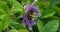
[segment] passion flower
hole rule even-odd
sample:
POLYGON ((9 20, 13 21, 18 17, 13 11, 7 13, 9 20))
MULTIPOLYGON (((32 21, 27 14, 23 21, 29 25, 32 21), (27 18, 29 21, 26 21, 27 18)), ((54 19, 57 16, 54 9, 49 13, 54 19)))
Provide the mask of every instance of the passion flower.
MULTIPOLYGON (((36 2, 36 0, 31 4, 33 5, 29 5, 29 3, 26 4, 26 6, 24 6, 25 11, 26 9, 26 13, 23 17, 23 19, 22 23, 24 26, 28 26, 28 29, 31 30, 32 30, 32 26, 35 25, 36 25, 38 18, 42 15, 38 12, 38 8, 34 5, 36 2)), ((29 1, 28 0, 28 2, 29 2, 29 1)))

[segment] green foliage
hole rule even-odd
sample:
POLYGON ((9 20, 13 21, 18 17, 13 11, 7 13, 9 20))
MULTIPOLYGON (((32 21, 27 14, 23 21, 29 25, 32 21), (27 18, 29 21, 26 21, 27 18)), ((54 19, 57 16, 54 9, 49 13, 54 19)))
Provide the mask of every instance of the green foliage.
POLYGON ((49 22, 45 25, 44 30, 44 32, 56 32, 59 26, 59 21, 57 20, 53 20, 49 22))
POLYGON ((0 10, 0 15, 4 14, 5 12, 1 7, 0 10))
POLYGON ((55 8, 54 8, 58 16, 59 15, 60 17, 60 8, 55 6, 55 8))
POLYGON ((55 13, 55 11, 51 10, 49 11, 47 8, 42 14, 42 18, 45 18, 53 16, 55 13))
MULTIPOLYGON (((24 7, 28 0, 0 0, 0 32, 4 32, 2 31, 6 32, 4 31, 13 32, 28 32, 30 31, 26 28, 28 27, 23 26, 21 22, 22 22, 22 19, 21 19, 24 14, 26 14, 26 10, 25 12, 24 7), (20 4, 20 2, 21 2, 21 3, 20 4), (17 17, 16 18, 16 16, 17 16, 17 17), (8 28, 8 29, 7 30, 7 28, 8 28)), ((38 6, 39 13, 41 13, 41 17, 38 19, 37 24, 38 25, 31 27, 34 29, 31 31, 35 32, 35 31, 39 32, 37 31, 41 32, 60 32, 60 0, 38 0, 35 4, 37 8, 38 6), (34 28, 32 27, 36 27, 36 29, 34 28), (39 30, 37 30, 37 29, 38 29, 39 30)), ((33 0, 29 0, 31 5, 34 1, 35 0, 31 1, 33 0)))
POLYGON ((26 30, 26 27, 25 27, 21 24, 17 22, 12 22, 10 26, 11 26, 12 29, 17 29, 15 30, 24 29, 26 30))
POLYGON ((37 23, 37 24, 39 31, 39 32, 43 32, 43 27, 44 29, 42 21, 39 20, 37 23))
POLYGON ((23 7, 19 2, 12 0, 13 6, 11 9, 12 9, 12 13, 15 13, 20 12, 22 14, 24 12, 23 7))
POLYGON ((50 3, 51 1, 51 5, 53 5, 60 4, 60 0, 51 0, 50 3))
POLYGON ((27 30, 21 29, 23 30, 18 30, 18 31, 13 29, 8 32, 29 32, 27 30))
POLYGON ((23 30, 18 30, 18 32, 29 32, 27 30, 21 29, 23 30))
POLYGON ((7 2, 4 2, 0 1, 0 7, 3 9, 5 9, 3 10, 7 12, 9 8, 8 7, 6 3, 7 2))
POLYGON ((8 26, 11 20, 10 14, 9 11, 8 13, 9 9, 5 2, 0 1, 0 13, 1 11, 0 16, 0 31, 1 31, 5 30, 8 26))
POLYGON ((13 30, 13 29, 8 32, 19 32, 17 30, 13 30))
POLYGON ((5 18, 1 19, 0 23, 1 21, 1 25, 0 26, 3 26, 1 27, 0 28, 2 29, 0 30, 5 30, 8 26, 11 20, 10 16, 6 14, 4 15, 3 13, 3 16, 0 16, 5 18))

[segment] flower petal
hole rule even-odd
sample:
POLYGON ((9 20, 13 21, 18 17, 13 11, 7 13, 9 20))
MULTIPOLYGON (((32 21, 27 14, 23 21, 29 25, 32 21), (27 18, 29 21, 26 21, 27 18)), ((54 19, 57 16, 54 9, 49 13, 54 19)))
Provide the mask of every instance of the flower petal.
POLYGON ((22 22, 22 25, 26 26, 26 21, 24 19, 22 22))
POLYGON ((30 11, 38 13, 38 8, 34 6, 31 6, 28 11, 27 13, 28 13, 32 12, 30 11))
POLYGON ((25 27, 26 26, 28 21, 28 17, 25 15, 24 14, 22 23, 25 27))
POLYGON ((38 17, 41 17, 41 14, 40 13, 36 13, 37 18, 38 17))
POLYGON ((28 25, 28 29, 31 30, 32 30, 32 27, 29 23, 28 25))
POLYGON ((28 25, 31 25, 32 26, 36 24, 37 22, 38 21, 29 20, 28 25))

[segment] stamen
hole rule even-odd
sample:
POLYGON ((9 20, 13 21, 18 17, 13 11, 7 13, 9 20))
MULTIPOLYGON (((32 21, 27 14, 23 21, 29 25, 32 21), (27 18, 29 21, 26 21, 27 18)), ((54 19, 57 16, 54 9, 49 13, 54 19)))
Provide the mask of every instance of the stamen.
POLYGON ((34 20, 36 19, 31 19, 34 20))

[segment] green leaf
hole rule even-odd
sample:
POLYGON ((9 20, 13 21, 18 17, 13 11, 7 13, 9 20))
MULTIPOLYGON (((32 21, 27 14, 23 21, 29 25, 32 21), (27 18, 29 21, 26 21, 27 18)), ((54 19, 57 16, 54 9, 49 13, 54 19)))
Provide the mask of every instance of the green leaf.
POLYGON ((6 3, 7 2, 0 1, 0 8, 4 9, 4 11, 8 12, 9 9, 6 3))
POLYGON ((7 0, 7 4, 10 9, 13 5, 12 0, 7 0))
POLYGON ((0 31, 2 31, 6 29, 10 23, 11 19, 11 17, 7 14, 2 14, 4 15, 0 15, 0 20, 1 18, 0 25, 0 31))
POLYGON ((26 2, 29 0, 22 0, 23 3, 26 4, 26 2))
POLYGON ((60 27, 59 25, 58 32, 60 32, 60 27))
POLYGON ((2 23, 0 21, 0 31, 2 31, 2 23))
POLYGON ((52 7, 57 4, 60 4, 60 0, 50 0, 51 5, 54 5, 52 7))
POLYGON ((28 32, 28 30, 23 30, 25 29, 18 30, 12 29, 8 32, 28 32))
POLYGON ((56 6, 54 6, 54 10, 55 10, 57 15, 60 16, 60 8, 56 6))
POLYGON ((28 30, 20 29, 22 30, 18 30, 18 32, 28 32, 28 30))
POLYGON ((26 27, 25 27, 21 24, 17 22, 11 22, 10 28, 11 27, 13 29, 19 30, 20 29, 25 29, 26 31, 26 27))
POLYGON ((7 0, 0 0, 0 1, 4 1, 5 2, 7 0))
POLYGON ((0 1, 0 13, 1 11, 0 16, 0 31, 2 31, 6 29, 10 23, 11 19, 9 9, 6 3, 7 2, 0 1))
POLYGON ((1 7, 0 10, 0 15, 5 14, 5 12, 1 7))
POLYGON ((42 14, 42 18, 47 18, 53 16, 56 12, 53 10, 48 9, 44 10, 44 12, 42 14))
POLYGON ((49 19, 54 20, 60 20, 60 17, 54 16, 50 17, 49 18, 49 19))
POLYGON ((19 32, 17 30, 13 29, 8 32, 19 32))
POLYGON ((45 25, 44 30, 44 32, 56 32, 59 26, 59 21, 57 20, 53 20, 49 22, 45 25))
POLYGON ((20 14, 24 14, 25 12, 24 8, 23 7, 20 3, 15 0, 12 0, 12 3, 13 7, 11 8, 12 12, 13 14, 14 12, 14 14, 19 12, 20 14))
POLYGON ((43 32, 43 25, 42 21, 39 20, 37 23, 37 24, 39 31, 39 32, 43 32))

